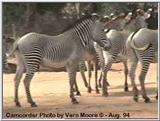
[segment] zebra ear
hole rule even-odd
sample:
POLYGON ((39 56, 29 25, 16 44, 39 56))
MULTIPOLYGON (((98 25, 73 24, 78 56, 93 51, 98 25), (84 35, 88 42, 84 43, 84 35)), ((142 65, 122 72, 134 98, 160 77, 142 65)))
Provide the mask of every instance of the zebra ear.
POLYGON ((126 17, 125 13, 120 13, 119 16, 121 18, 125 18, 126 17))
POLYGON ((96 13, 92 13, 91 15, 93 20, 100 20, 100 16, 96 13))
POLYGON ((100 18, 100 22, 105 23, 109 21, 110 20, 109 16, 101 16, 100 18))
POLYGON ((133 14, 134 13, 130 12, 125 16, 124 20, 125 18, 127 24, 132 18, 133 20, 133 14))
POLYGON ((86 15, 83 11, 81 14, 81 16, 85 16, 86 15))

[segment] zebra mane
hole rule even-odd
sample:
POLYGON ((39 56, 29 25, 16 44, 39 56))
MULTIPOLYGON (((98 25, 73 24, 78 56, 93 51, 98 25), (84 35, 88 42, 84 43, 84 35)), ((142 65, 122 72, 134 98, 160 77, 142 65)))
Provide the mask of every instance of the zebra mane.
POLYGON ((93 20, 94 20, 94 17, 91 15, 86 15, 81 18, 77 20, 73 23, 63 30, 63 32, 67 31, 71 29, 82 22, 83 21, 88 19, 93 20))

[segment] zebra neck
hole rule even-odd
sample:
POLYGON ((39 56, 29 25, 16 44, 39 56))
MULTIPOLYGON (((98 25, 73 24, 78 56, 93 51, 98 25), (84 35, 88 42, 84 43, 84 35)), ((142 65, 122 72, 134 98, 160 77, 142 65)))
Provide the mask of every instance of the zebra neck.
POLYGON ((93 22, 90 20, 86 20, 81 23, 75 26, 74 29, 76 35, 80 42, 82 46, 82 47, 87 48, 89 49, 89 45, 91 40, 92 40, 91 29, 92 31, 91 27, 93 22))

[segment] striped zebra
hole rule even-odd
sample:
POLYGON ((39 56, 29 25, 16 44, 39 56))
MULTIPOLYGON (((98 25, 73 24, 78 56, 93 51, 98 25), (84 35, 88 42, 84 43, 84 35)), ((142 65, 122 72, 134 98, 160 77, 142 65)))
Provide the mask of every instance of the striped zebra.
POLYGON ((70 95, 71 101, 73 104, 77 104, 78 102, 75 97, 73 91, 73 87, 75 83, 76 79, 76 68, 79 62, 81 61, 90 60, 94 57, 93 54, 93 41, 97 42, 103 49, 108 50, 110 47, 106 39, 107 39, 103 30, 104 30, 104 24, 99 21, 98 17, 89 15, 82 18, 68 28, 63 33, 56 36, 51 36, 43 34, 35 33, 29 33, 23 36, 17 41, 15 43, 13 49, 10 54, 11 56, 14 52, 15 53, 17 61, 17 69, 16 74, 14 79, 15 85, 15 102, 16 106, 20 107, 21 105, 18 98, 18 89, 21 78, 23 74, 24 70, 26 70, 26 74, 24 80, 23 80, 26 93, 28 103, 30 103, 31 107, 36 107, 37 105, 33 100, 30 91, 30 84, 35 72, 38 70, 40 65, 51 67, 57 67, 57 68, 65 66, 67 70, 69 78, 70 91, 70 95))
MULTIPOLYGON (((140 61, 141 65, 141 71, 139 76, 140 86, 141 84, 142 97, 143 97, 145 102, 147 103, 151 102, 149 97, 147 96, 145 86, 145 78, 149 68, 151 62, 157 62, 158 58, 158 30, 154 30, 143 28, 133 33, 128 37, 126 45, 127 46, 128 56, 131 61, 131 66, 129 72, 129 77, 130 77, 134 95, 133 98, 137 103, 138 99, 138 90, 135 81, 135 73, 138 61, 140 61)), ((158 92, 156 98, 157 100, 158 98, 158 92)))
MULTIPOLYGON (((128 91, 127 75, 128 75, 127 57, 126 42, 127 39, 130 34, 135 31, 139 30, 139 28, 146 28, 147 26, 146 22, 144 18, 144 15, 139 14, 135 17, 133 19, 132 14, 129 13, 127 16, 121 16, 119 20, 119 18, 114 20, 115 23, 115 20, 121 23, 120 25, 122 26, 123 30, 119 31, 118 32, 119 28, 117 28, 118 30, 111 29, 107 30, 106 35, 109 40, 111 40, 111 45, 112 45, 110 50, 108 51, 103 51, 104 59, 105 60, 104 65, 105 65, 101 74, 102 76, 103 81, 102 94, 104 96, 108 96, 108 91, 107 87, 108 83, 107 78, 107 74, 111 67, 113 63, 117 58, 121 60, 122 63, 123 61, 124 69, 125 81, 124 86, 124 90, 127 91, 128 91), (127 21, 126 19, 127 17, 127 21)), ((110 24, 109 22, 110 26, 111 26, 111 21, 110 24)))

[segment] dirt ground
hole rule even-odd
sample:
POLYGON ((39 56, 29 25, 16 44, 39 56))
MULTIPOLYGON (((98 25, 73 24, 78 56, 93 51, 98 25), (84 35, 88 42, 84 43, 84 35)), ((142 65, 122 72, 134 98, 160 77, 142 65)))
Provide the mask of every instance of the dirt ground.
MULTIPOLYGON (((122 63, 114 64, 111 68, 115 70, 108 73, 108 79, 110 83, 109 92, 109 97, 102 97, 101 94, 96 94, 94 90, 93 90, 91 94, 88 93, 86 88, 85 88, 80 74, 78 72, 77 79, 79 88, 82 96, 76 97, 80 104, 75 105, 71 104, 69 96, 69 88, 68 77, 67 73, 63 72, 42 72, 36 73, 32 81, 31 86, 31 90, 33 99, 37 103, 38 107, 32 109, 27 102, 24 87, 23 82, 20 83, 19 94, 19 99, 21 103, 22 107, 20 108, 15 107, 14 100, 14 86, 13 79, 15 74, 4 74, 3 79, 3 118, 158 118, 158 102, 155 98, 157 86, 156 80, 157 76, 157 64, 151 64, 149 71, 146 78, 146 84, 145 84, 148 96, 151 98, 152 103, 146 104, 140 95, 138 103, 133 101, 132 96, 132 89, 130 84, 130 80, 128 80, 130 86, 129 88, 129 92, 124 92, 123 89, 124 80, 123 67, 122 63)), ((94 89, 94 75, 92 81, 92 88, 94 89)), ((138 64, 138 70, 136 73, 138 76, 140 68, 138 64)), ((138 78, 136 78, 137 84, 140 90, 138 78)))

